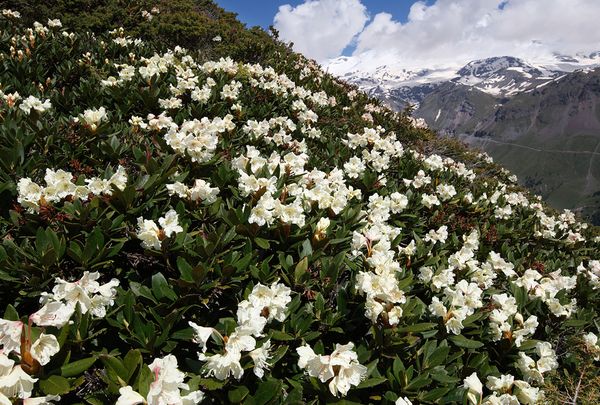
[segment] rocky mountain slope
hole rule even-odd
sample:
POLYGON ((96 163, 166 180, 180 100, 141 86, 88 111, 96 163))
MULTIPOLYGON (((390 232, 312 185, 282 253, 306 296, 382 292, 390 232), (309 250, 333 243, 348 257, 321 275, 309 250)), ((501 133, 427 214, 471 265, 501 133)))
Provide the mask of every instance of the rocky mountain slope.
POLYGON ((588 202, 600 193, 600 70, 573 72, 542 87, 520 93, 502 102, 482 91, 461 85, 442 85, 436 92, 425 97, 416 113, 433 127, 445 133, 457 136, 471 144, 481 147, 502 164, 518 175, 522 183, 541 195, 554 206, 578 209, 599 222, 599 206, 588 202))
POLYGON ((383 100, 393 108, 400 109, 411 103, 415 108, 415 116, 425 119, 429 126, 444 135, 454 136, 483 149, 499 162, 517 174, 522 183, 541 195, 555 207, 577 209, 596 223, 600 222, 600 205, 596 203, 600 189, 600 159, 598 155, 600 144, 600 111, 596 106, 600 95, 598 61, 598 53, 577 57, 556 55, 554 60, 543 63, 530 63, 514 57, 495 57, 471 62, 456 71, 454 75, 438 81, 424 70, 417 74, 407 75, 403 82, 399 76, 384 75, 382 68, 369 80, 356 72, 342 77, 363 87, 370 83, 368 93, 383 100))

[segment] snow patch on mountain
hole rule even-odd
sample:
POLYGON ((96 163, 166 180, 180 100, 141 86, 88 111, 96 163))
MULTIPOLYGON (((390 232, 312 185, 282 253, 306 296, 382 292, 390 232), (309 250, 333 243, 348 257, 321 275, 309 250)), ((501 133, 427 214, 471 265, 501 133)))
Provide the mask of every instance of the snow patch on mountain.
POLYGON ((564 74, 580 70, 591 70, 600 66, 600 51, 588 54, 566 55, 555 54, 548 58, 529 61, 510 56, 500 56, 472 61, 463 66, 440 66, 417 68, 408 68, 402 63, 373 66, 368 55, 338 57, 329 61, 325 67, 330 73, 357 86, 362 90, 387 102, 394 108, 400 109, 409 104, 418 105, 424 97, 441 84, 449 82, 470 87, 499 98, 511 97, 517 94, 540 88, 553 81, 559 80, 564 74))

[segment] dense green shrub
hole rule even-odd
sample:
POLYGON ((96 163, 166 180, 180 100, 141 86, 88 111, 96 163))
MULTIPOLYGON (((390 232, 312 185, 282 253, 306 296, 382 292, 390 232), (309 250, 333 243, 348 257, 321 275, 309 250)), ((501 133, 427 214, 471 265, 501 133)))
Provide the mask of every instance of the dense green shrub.
MULTIPOLYGON (((116 29, 111 35, 66 32, 54 21, 28 28, 7 11, 0 22, 1 87, 0 164, 1 197, 0 296, 5 309, 0 326, 0 393, 8 397, 60 395, 63 403, 190 403, 199 401, 258 404, 350 401, 357 403, 431 403, 517 401, 533 403, 548 376, 556 382, 564 375, 577 375, 582 353, 590 359, 585 378, 596 378, 600 262, 597 231, 577 221, 568 211, 557 215, 515 186, 514 179, 481 156, 436 139, 405 115, 397 115, 320 71, 314 64, 295 54, 273 60, 275 68, 252 64, 256 59, 207 61, 195 59, 180 49, 157 54, 155 42, 137 41, 116 29)), ((235 46, 226 37, 223 46, 235 46)))
POLYGON ((228 56, 235 59, 250 62, 269 62, 275 52, 286 52, 286 47, 272 40, 268 34, 257 27, 248 30, 235 17, 234 13, 227 12, 209 0, 52 0, 42 2, 35 0, 4 0, 3 6, 20 12, 25 23, 31 25, 36 21, 43 22, 59 16, 65 28, 77 32, 89 31, 99 35, 118 27, 123 27, 130 36, 143 39, 162 50, 179 46, 198 52, 203 59, 217 59, 222 56, 228 56))

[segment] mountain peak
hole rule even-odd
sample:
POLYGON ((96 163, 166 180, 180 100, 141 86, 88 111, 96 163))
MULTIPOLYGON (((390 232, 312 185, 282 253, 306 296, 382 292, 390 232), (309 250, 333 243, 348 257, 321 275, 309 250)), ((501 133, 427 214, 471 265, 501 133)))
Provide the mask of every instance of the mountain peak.
POLYGON ((460 77, 471 76, 483 79, 487 79, 492 75, 501 71, 509 69, 517 71, 522 71, 530 74, 539 75, 543 74, 540 70, 521 59, 509 56, 501 56, 499 57, 493 57, 471 61, 457 72, 460 77))

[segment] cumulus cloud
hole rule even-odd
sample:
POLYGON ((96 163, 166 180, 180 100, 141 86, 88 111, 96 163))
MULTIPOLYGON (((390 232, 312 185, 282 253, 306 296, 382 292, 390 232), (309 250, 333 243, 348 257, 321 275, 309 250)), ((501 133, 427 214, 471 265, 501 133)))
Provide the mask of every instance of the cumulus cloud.
MULTIPOLYGON (((353 54, 352 63, 338 63, 334 69, 347 68, 366 70, 385 64, 405 68, 431 68, 453 66, 459 67, 472 60, 494 56, 510 55, 534 61, 550 60, 554 53, 572 55, 600 50, 600 31, 597 27, 600 14, 600 0, 437 0, 415 2, 411 8, 406 22, 402 23, 388 13, 378 13, 362 28, 365 8, 355 14, 362 16, 355 25, 346 24, 345 35, 336 45, 328 44, 327 51, 319 51, 318 60, 338 56, 354 35, 360 31, 355 39, 356 48, 353 54)), ((295 28, 287 31, 285 38, 292 41, 300 41, 299 51, 318 47, 319 42, 330 42, 318 37, 323 29, 328 33, 328 38, 336 38, 335 25, 330 15, 315 9, 327 3, 330 8, 346 2, 342 1, 309 1, 296 9, 282 8, 280 14, 288 19, 285 25, 295 28), (301 6, 314 11, 310 12, 300 10, 301 6), (312 21, 308 14, 318 16, 312 21), (289 21, 296 19, 296 24, 289 21)), ((356 10, 361 9, 358 0, 351 2, 356 10)))
POLYGON ((459 2, 451 0, 438 0, 430 6, 420 0, 411 7, 407 22, 403 24, 392 19, 389 14, 380 13, 368 24, 358 37, 355 54, 376 54, 385 59, 391 52, 398 58, 398 62, 408 65, 446 64, 452 62, 462 62, 484 57, 506 55, 534 58, 558 52, 570 54, 600 50, 600 30, 596 29, 600 8, 600 2, 596 0, 483 0, 459 2))
POLYGON ((352 41, 355 36, 362 31, 368 19, 367 8, 358 0, 308 0, 294 8, 288 4, 279 7, 278 13, 274 16, 274 26, 279 32, 281 40, 294 43, 294 50, 298 51, 311 58, 321 61, 338 56, 352 41))

